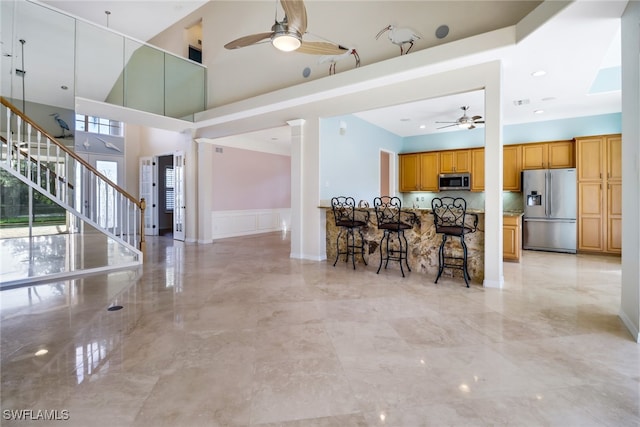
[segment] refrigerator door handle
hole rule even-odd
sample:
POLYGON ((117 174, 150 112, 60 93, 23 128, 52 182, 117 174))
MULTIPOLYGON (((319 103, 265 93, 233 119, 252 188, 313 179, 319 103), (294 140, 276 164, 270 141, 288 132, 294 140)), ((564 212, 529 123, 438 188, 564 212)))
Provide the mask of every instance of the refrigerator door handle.
POLYGON ((528 218, 524 218, 524 222, 531 222, 558 223, 574 223, 577 221, 574 219, 542 219, 528 218))
POLYGON ((551 216, 552 211, 553 212, 551 204, 551 199, 552 199, 551 195, 552 183, 552 177, 550 172, 547 172, 548 180, 547 190, 548 206, 548 212, 547 216, 551 216))

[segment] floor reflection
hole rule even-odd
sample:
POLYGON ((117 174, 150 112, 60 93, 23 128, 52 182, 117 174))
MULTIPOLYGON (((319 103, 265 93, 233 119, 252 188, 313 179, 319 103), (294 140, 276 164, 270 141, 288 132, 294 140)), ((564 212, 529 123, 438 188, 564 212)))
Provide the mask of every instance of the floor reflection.
POLYGON ((134 252, 120 243, 96 231, 73 234, 64 234, 4 239, 0 239, 0 287, 21 280, 77 271, 105 267, 113 267, 136 262, 137 256, 134 252))

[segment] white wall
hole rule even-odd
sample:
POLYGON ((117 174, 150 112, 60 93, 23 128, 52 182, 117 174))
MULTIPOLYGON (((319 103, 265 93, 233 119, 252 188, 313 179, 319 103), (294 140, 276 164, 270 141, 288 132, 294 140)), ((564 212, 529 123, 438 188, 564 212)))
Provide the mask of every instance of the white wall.
POLYGON ((622 143, 623 166, 622 222, 623 235, 622 244, 622 280, 621 309, 620 316, 636 341, 640 343, 640 226, 638 215, 640 211, 640 119, 640 1, 630 1, 622 19, 622 132, 623 136, 622 143))

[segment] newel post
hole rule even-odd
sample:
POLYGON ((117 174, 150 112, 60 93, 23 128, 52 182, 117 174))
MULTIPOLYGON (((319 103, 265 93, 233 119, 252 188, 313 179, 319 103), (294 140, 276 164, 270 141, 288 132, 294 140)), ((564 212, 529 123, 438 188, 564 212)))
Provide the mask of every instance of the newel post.
POLYGON ((144 214, 146 207, 146 203, 145 198, 141 198, 140 202, 139 203, 141 213, 140 220, 140 245, 139 249, 143 252, 144 252, 146 247, 145 234, 145 227, 144 218, 145 218, 144 214))

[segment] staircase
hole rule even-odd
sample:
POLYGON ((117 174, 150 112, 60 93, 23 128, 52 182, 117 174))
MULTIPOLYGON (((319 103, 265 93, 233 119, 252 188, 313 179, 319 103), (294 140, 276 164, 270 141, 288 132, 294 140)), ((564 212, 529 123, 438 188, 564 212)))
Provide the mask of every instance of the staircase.
MULTIPOLYGON (((71 225, 69 233, 80 232, 87 225, 103 234, 111 241, 124 246, 133 256, 133 262, 127 263, 126 267, 142 264, 145 243, 144 232, 144 216, 145 202, 143 198, 139 201, 111 181, 73 151, 50 135, 3 97, 0 97, 2 107, 2 131, 6 133, 6 137, 0 135, 0 167, 33 189, 44 195, 65 209, 71 225)), ((89 274, 98 271, 105 271, 108 267, 101 266, 100 268, 79 268, 62 275, 57 274, 56 279, 89 274)), ((0 276, 0 288, 19 286, 22 282, 3 283, 0 276)), ((47 276, 24 279, 25 283, 46 280, 47 276)), ((112 268, 124 268, 120 263, 112 268)))

